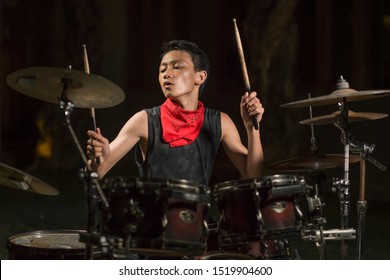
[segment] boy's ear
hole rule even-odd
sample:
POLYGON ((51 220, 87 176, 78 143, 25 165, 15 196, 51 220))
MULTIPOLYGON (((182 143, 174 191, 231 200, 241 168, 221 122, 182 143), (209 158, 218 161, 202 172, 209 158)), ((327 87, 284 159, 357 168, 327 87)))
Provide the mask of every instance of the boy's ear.
POLYGON ((206 81, 207 77, 207 72, 203 70, 196 72, 196 77, 195 82, 197 85, 201 85, 202 84, 206 81))

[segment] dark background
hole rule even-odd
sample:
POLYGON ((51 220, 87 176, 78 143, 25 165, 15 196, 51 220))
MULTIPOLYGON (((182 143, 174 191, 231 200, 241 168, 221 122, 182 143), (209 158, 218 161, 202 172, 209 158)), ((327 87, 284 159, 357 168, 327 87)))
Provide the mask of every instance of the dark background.
MULTIPOLYGON (((202 100, 208 107, 219 109, 229 114, 236 123, 245 142, 245 136, 239 113, 239 100, 245 90, 234 36, 232 19, 236 17, 240 31, 252 88, 258 92, 266 111, 260 127, 267 165, 277 161, 310 154, 310 126, 299 125, 299 121, 309 118, 309 108, 280 109, 281 104, 308 98, 327 95, 335 90, 337 80, 342 75, 353 89, 360 90, 390 88, 390 54, 388 46, 390 42, 390 3, 384 0, 371 1, 279 0, 260 1, 252 0, 200 0, 196 1, 168 0, 163 1, 147 0, 84 1, 50 0, 0 0, 0 162, 39 178, 59 190, 60 196, 47 196, 0 187, 0 259, 9 257, 5 245, 10 235, 39 230, 85 229, 87 213, 84 186, 79 182, 78 171, 83 164, 73 139, 63 124, 63 114, 58 105, 44 102, 15 92, 6 84, 6 77, 14 71, 33 66, 62 67, 72 65, 73 69, 83 70, 82 43, 87 45, 91 73, 101 75, 121 87, 126 95, 125 101, 115 107, 96 110, 97 122, 105 136, 112 140, 127 119, 136 112, 163 102, 157 79, 161 43, 174 39, 185 39, 196 42, 208 53, 212 68, 202 100), (37 143, 46 135, 54 141, 48 159, 36 152, 37 143), (39 130, 38 122, 44 123, 45 131, 39 130)), ((389 171, 383 172, 367 161, 366 179, 368 207, 364 257, 368 259, 390 259, 389 242, 390 227, 387 221, 390 211, 389 171)), ((351 124, 351 132, 356 140, 376 145, 372 156, 389 168, 389 118, 351 124)), ((321 186, 328 229, 340 227, 338 197, 331 190, 333 177, 343 178, 343 171, 341 167, 323 171, 327 179, 321 186)), ((332 125, 314 126, 316 142, 322 154, 343 154, 344 150, 340 138, 340 130, 332 125)), ((221 150, 216 162, 210 186, 228 180, 238 180, 239 176, 221 150)), ((86 140, 86 130, 92 127, 89 110, 77 108, 71 114, 72 125, 83 148, 86 140)), ((390 98, 384 98, 350 103, 350 109, 359 112, 389 113, 390 98)), ((351 213, 350 226, 356 228, 356 205, 360 181, 359 163, 350 167, 351 191, 351 213)), ((132 152, 106 176, 138 176, 132 152)), ((298 240, 292 242, 304 259, 319 259, 314 244, 298 240)), ((329 114, 337 110, 336 104, 313 107, 313 116, 329 114)), ((338 259, 339 242, 328 242, 329 258, 338 259)), ((350 258, 356 258, 354 241, 349 243, 350 258)), ((304 174, 306 181, 311 182, 310 174, 304 174)), ((268 169, 266 175, 276 173, 268 169)))

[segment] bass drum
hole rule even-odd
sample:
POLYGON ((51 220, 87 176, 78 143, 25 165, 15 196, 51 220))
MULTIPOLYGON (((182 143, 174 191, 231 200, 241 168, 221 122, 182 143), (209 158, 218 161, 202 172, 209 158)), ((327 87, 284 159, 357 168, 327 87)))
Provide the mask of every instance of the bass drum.
POLYGON ((60 231, 50 230, 40 230, 38 231, 34 231, 23 233, 9 237, 7 244, 7 249, 9 253, 9 259, 14 260, 78 260, 85 259, 86 255, 86 247, 84 243, 79 242, 80 233, 85 232, 80 230, 64 230, 60 231))

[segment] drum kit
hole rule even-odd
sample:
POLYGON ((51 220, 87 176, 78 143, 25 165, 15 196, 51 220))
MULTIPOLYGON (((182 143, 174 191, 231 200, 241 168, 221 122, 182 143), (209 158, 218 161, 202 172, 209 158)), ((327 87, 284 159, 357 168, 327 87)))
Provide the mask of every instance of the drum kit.
MULTIPOLYGON (((80 175, 87 191, 88 221, 86 230, 39 231, 23 233, 9 237, 7 244, 10 259, 119 259, 146 258, 243 259, 291 259, 288 242, 289 237, 315 242, 323 260, 325 240, 340 240, 342 245, 342 258, 346 258, 347 240, 357 239, 358 245, 358 258, 361 258, 366 210, 364 174, 362 178, 358 208, 359 217, 357 231, 349 226, 349 164, 360 162, 365 173, 365 159, 384 171, 384 166, 370 156, 374 146, 353 141, 349 128, 349 123, 384 118, 386 114, 358 113, 348 110, 348 103, 357 101, 390 96, 390 90, 377 90, 357 91, 350 89, 347 82, 341 78, 336 91, 329 95, 307 99, 282 105, 284 109, 339 104, 340 110, 331 114, 307 119, 299 123, 307 125, 335 124, 341 131, 345 154, 321 154, 312 140, 312 154, 274 163, 267 168, 283 173, 258 178, 221 182, 210 188, 184 180, 122 177, 113 177, 100 181, 92 170, 72 128, 70 117, 73 108, 105 108, 117 105, 124 100, 124 93, 119 87, 103 77, 69 68, 31 67, 14 72, 8 76, 7 83, 15 90, 28 96, 52 103, 57 103, 64 113, 64 120, 86 166, 80 175), (320 178, 315 186, 308 185, 303 176, 292 175, 288 172, 322 171, 344 165, 344 178, 334 180, 333 184, 339 195, 340 203, 341 229, 325 229, 326 219, 323 215, 323 206, 319 192, 320 178), (207 222, 211 196, 215 198, 220 215, 220 220, 216 224, 207 222), (302 198, 306 201, 308 219, 300 207, 302 198)), ((58 195, 58 190, 36 178, 16 169, 0 163, 0 185, 44 195, 58 195)))

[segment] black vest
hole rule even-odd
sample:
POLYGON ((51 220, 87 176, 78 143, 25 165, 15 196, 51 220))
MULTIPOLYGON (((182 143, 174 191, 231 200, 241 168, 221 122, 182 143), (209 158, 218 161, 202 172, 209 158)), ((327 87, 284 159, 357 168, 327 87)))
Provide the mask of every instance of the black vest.
POLYGON ((183 179, 187 180, 208 186, 210 178, 221 137, 221 112, 216 110, 205 108, 203 125, 197 138, 193 143, 183 146, 171 148, 168 143, 164 142, 162 138, 162 131, 160 115, 160 106, 149 109, 146 109, 148 120, 148 150, 145 161, 142 161, 142 156, 139 145, 136 146, 135 157, 140 176, 146 178, 177 179, 183 179))

